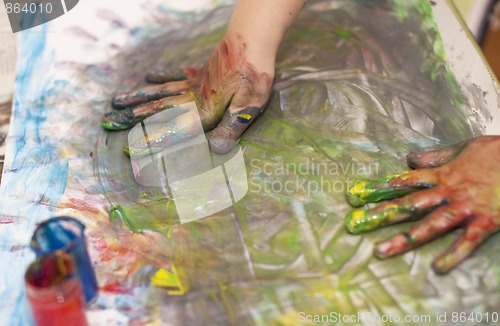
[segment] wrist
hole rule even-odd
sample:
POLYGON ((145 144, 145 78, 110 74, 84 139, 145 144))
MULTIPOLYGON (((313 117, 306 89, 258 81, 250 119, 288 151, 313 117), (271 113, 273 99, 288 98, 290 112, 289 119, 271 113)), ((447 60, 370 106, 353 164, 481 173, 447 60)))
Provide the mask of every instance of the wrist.
POLYGON ((275 63, 277 51, 279 46, 279 42, 276 44, 269 44, 265 39, 256 37, 253 35, 249 35, 233 29, 228 29, 223 39, 228 47, 228 51, 236 54, 242 57, 244 62, 249 65, 258 73, 265 73, 271 76, 274 76, 275 70, 275 63))

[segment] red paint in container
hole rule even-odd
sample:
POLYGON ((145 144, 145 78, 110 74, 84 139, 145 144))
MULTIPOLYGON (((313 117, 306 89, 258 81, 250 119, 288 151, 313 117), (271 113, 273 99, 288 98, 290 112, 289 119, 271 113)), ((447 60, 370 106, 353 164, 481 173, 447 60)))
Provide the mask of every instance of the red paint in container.
POLYGON ((37 258, 34 262, 30 264, 25 274, 26 294, 30 304, 35 322, 39 326, 66 326, 70 325, 79 326, 88 326, 85 313, 85 301, 79 278, 73 260, 69 255, 62 251, 58 250, 50 254, 37 258))

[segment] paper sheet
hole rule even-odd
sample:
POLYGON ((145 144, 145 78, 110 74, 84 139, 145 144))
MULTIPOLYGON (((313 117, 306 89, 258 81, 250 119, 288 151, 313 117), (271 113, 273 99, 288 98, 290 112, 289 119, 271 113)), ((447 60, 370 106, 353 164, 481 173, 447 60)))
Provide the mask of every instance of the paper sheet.
POLYGON ((14 88, 17 50, 15 35, 11 31, 6 11, 4 6, 0 6, 0 171, 2 170, 4 157, 6 149, 5 140, 7 136, 9 124, 11 108, 11 101, 14 88))
MULTIPOLYGON (((395 18, 386 13, 377 21, 375 15, 364 15, 365 19, 341 20, 376 8, 361 7, 361 2, 319 1, 299 19, 280 57, 280 78, 275 87, 278 95, 243 139, 253 190, 246 200, 216 216, 172 227, 166 235, 148 230, 164 228, 166 220, 141 220, 144 234, 130 232, 120 221, 109 219, 109 208, 119 201, 137 221, 142 207, 153 208, 150 193, 126 183, 130 168, 119 141, 128 133, 108 134, 98 125, 112 94, 135 85, 158 55, 144 55, 163 44, 152 36, 155 30, 168 41, 162 47, 174 64, 199 63, 206 57, 198 54, 213 49, 220 24, 229 21, 229 12, 220 10, 206 17, 205 25, 188 20, 185 13, 172 12, 161 28, 151 29, 153 13, 167 12, 162 4, 151 9, 152 0, 135 2, 125 8, 110 0, 105 3, 113 8, 104 12, 104 2, 88 0, 49 27, 62 33, 22 34, 18 85, 4 180, 0 189, 0 287, 0 325, 29 325, 26 301, 23 296, 22 274, 32 255, 27 245, 37 222, 56 214, 72 215, 88 225, 89 245, 101 286, 99 298, 93 309, 103 309, 101 321, 109 319, 119 323, 122 312, 133 323, 195 325, 298 324, 301 314, 372 312, 393 316, 425 314, 434 317, 436 311, 491 311, 500 306, 498 262, 491 253, 498 252, 500 237, 447 277, 438 277, 429 271, 429 260, 450 243, 451 236, 391 261, 379 261, 372 257, 372 244, 397 230, 389 228, 362 237, 347 235, 341 220, 348 209, 342 189, 351 177, 404 170, 403 156, 408 150, 469 137, 473 133, 462 110, 444 101, 443 93, 417 69, 412 73, 405 71, 418 63, 408 57, 425 50, 435 53, 428 43, 418 44, 395 42, 394 48, 377 46, 386 38, 370 39, 362 31, 383 28, 395 18), (157 267, 168 270, 171 261, 188 276, 190 292, 177 300, 148 282, 157 267), (342 61, 331 59, 342 52, 323 51, 321 46, 369 55, 357 57, 357 69, 343 69, 342 61), (404 64, 393 66, 371 59, 382 53, 398 54, 404 64), (425 85, 430 94, 416 91, 416 85, 425 85), (130 17, 123 9, 134 9, 130 17), (364 44, 367 51, 356 51, 364 44), (345 40, 347 30, 353 38, 345 40)), ((405 30, 391 28, 397 35, 405 30)))
POLYGON ((0 104, 4 103, 10 100, 14 89, 14 85, 16 65, 17 50, 16 41, 16 37, 12 32, 9 23, 7 13, 4 6, 0 6, 0 104))

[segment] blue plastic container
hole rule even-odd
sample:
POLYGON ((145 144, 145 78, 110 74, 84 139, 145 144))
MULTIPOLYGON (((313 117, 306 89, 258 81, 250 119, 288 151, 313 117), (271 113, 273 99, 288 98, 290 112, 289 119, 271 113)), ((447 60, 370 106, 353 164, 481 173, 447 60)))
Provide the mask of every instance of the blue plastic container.
POLYGON ((58 250, 62 250, 69 254, 73 259, 76 265, 85 298, 87 304, 96 297, 98 290, 97 280, 88 253, 84 231, 85 227, 80 221, 70 217, 55 217, 42 222, 36 229, 31 240, 30 245, 38 258, 58 250))

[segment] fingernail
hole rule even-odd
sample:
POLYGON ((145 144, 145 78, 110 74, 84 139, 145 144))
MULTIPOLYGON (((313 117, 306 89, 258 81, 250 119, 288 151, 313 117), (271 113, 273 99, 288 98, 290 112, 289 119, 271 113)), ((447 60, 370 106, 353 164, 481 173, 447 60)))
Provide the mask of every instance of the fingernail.
POLYGON ((448 273, 454 266, 458 264, 458 259, 457 255, 450 253, 449 253, 435 260, 432 264, 432 269, 433 269, 435 273, 440 275, 448 273))
POLYGON ((392 250, 392 245, 390 241, 385 241, 387 242, 382 242, 376 245, 375 253, 377 257, 384 258, 390 255, 392 250))
POLYGON ((209 144, 211 151, 217 154, 223 154, 227 153, 236 146, 236 145, 238 141, 232 139, 224 138, 217 136, 213 133, 213 132, 209 134, 208 138, 209 144))
POLYGON ((410 152, 412 153, 407 154, 406 160, 407 158, 407 164, 411 167, 415 167, 421 159, 422 157, 422 153, 410 152))
POLYGON ((366 202, 367 192, 368 194, 367 183, 369 183, 365 180, 364 180, 356 182, 347 192, 346 195, 346 199, 349 204, 354 207, 357 207, 362 206, 367 203, 366 202))

